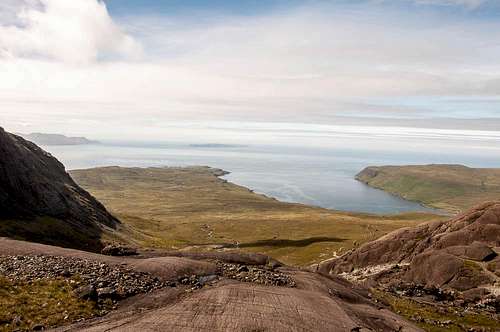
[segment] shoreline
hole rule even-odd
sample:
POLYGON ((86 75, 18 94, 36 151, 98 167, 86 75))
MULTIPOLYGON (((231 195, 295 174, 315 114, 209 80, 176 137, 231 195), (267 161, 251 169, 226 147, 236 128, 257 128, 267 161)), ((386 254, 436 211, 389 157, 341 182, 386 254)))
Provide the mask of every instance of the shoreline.
POLYGON ((184 170, 194 169, 209 170, 217 179, 223 183, 228 183, 241 188, 261 197, 285 204, 297 205, 308 208, 318 209, 322 209, 326 211, 356 216, 394 217, 415 214, 441 216, 454 216, 447 211, 426 206, 420 202, 409 200, 395 194, 386 191, 380 188, 373 187, 355 177, 354 180, 361 182, 373 189, 379 190, 390 195, 408 202, 418 203, 421 206, 427 209, 435 210, 435 212, 431 211, 421 211, 417 210, 411 211, 394 212, 386 213, 381 213, 362 211, 345 210, 329 208, 317 205, 309 204, 298 202, 284 201, 277 198, 261 192, 256 192, 255 190, 245 186, 231 181, 223 177, 234 173, 217 167, 205 165, 173 166, 160 166, 138 167, 130 167, 118 166, 114 166, 101 166, 84 168, 80 168, 68 170, 69 173, 73 172, 100 169, 138 169, 142 170, 149 169, 161 169, 184 170))
POLYGON ((411 202, 416 203, 423 207, 427 209, 435 210, 438 215, 448 216, 453 217, 463 212, 460 211, 453 210, 449 210, 442 208, 440 208, 430 205, 418 200, 414 200, 403 197, 402 195, 395 192, 391 192, 384 189, 380 187, 374 186, 363 180, 356 175, 355 180, 367 186, 368 187, 373 189, 382 191, 390 195, 408 202, 411 202))

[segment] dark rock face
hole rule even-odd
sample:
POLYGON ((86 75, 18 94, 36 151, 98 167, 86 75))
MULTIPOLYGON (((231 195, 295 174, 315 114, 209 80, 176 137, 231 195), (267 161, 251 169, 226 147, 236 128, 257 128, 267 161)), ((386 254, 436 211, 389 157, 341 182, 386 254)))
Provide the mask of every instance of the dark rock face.
MULTIPOLYGON (((0 219, 32 220, 38 217, 49 217, 62 221, 74 231, 80 233, 77 239, 65 239, 64 245, 79 248, 96 249, 101 226, 103 225, 113 228, 120 222, 106 210, 103 205, 76 184, 66 172, 64 166, 55 158, 34 144, 18 136, 6 132, 0 127, 0 219)), ((29 240, 44 242, 44 236, 37 235, 36 224, 19 221, 16 227, 20 226, 20 234, 11 234, 0 227, 0 235, 13 236, 20 236, 29 240), (30 224, 29 230, 25 226, 30 224)), ((48 241, 54 243, 58 245, 58 241, 48 241)), ((58 229, 53 230, 57 233, 58 229)))
MULTIPOLYGON (((385 236, 378 240, 364 245, 357 249, 339 258, 322 264, 321 270, 330 273, 350 273, 357 269, 369 269, 373 271, 376 266, 390 267, 395 264, 406 266, 391 277, 395 280, 401 280, 430 287, 439 287, 448 288, 458 291, 468 291, 474 289, 494 289, 499 288, 500 264, 498 253, 500 246, 500 202, 489 202, 476 207, 465 213, 448 221, 423 224, 416 227, 398 230, 385 236)), ((479 290, 473 294, 482 294, 479 290)))

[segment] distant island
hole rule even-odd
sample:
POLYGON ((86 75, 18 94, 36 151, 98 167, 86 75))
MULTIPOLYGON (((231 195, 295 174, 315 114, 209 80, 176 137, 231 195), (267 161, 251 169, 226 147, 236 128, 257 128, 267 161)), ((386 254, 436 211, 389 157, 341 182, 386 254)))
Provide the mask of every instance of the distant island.
POLYGON ((455 213, 462 212, 481 202, 500 199, 500 169, 492 168, 472 168, 460 165, 434 164, 429 165, 392 166, 367 167, 357 175, 356 179, 372 187, 383 190, 408 200, 415 201, 427 206, 445 210, 455 213))
POLYGON ((204 144, 190 144, 190 147, 201 148, 240 148, 247 147, 246 145, 230 144, 209 143, 208 143, 204 144))
POLYGON ((18 133, 16 134, 28 140, 40 145, 78 145, 99 144, 99 141, 90 140, 84 137, 69 137, 64 135, 58 134, 36 133, 24 134, 18 133))

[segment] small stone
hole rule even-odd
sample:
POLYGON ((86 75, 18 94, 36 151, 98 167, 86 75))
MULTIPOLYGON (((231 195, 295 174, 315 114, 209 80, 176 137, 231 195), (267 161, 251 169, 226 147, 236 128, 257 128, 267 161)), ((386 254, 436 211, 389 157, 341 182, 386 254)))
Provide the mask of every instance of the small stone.
POLYGON ((71 275, 71 274, 68 270, 64 270, 61 272, 61 276, 64 277, 70 277, 71 275))
POLYGON ((11 324, 15 326, 16 326, 20 325, 22 320, 20 316, 15 316, 12 321, 11 324))
POLYGON ((112 297, 113 296, 116 294, 115 290, 109 287, 106 287, 102 288, 98 288, 97 291, 97 296, 100 298, 112 297))

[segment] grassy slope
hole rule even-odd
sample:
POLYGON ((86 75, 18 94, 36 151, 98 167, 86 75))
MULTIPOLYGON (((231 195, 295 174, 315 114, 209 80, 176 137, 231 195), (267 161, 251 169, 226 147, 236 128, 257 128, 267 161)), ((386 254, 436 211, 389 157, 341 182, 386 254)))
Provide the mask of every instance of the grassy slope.
POLYGON ((69 281, 60 279, 35 281, 30 283, 18 281, 12 281, 0 276, 0 331, 30 330, 37 326, 50 327, 64 325, 85 318, 89 318, 99 313, 93 302, 79 299, 73 291, 73 287, 69 281))
POLYGON ((481 169, 455 165, 426 165, 422 166, 394 166, 370 167, 361 172, 357 179, 373 187, 381 189, 410 200, 417 201, 429 206, 447 210, 453 212, 460 212, 485 201, 500 199, 500 169, 481 169))
POLYGON ((423 214, 408 214, 388 217, 339 212, 297 204, 284 203, 252 192, 246 188, 224 181, 216 176, 217 171, 203 167, 179 168, 153 168, 145 169, 109 167, 70 172, 74 179, 103 203, 124 222, 124 238, 132 238, 139 245, 161 248, 196 250, 210 250, 215 245, 233 246, 236 242, 243 250, 264 253, 290 264, 306 265, 331 257, 336 252, 349 249, 358 244, 375 239, 388 232, 401 227, 413 225, 437 217, 423 214))
POLYGON ((372 290, 376 299, 389 305, 393 311, 397 313, 416 324, 426 331, 433 332, 457 332, 473 330, 474 331, 498 331, 498 321, 494 319, 494 313, 476 313, 454 307, 446 307, 429 304, 421 301, 419 302, 408 298, 395 296, 391 294, 372 290))

